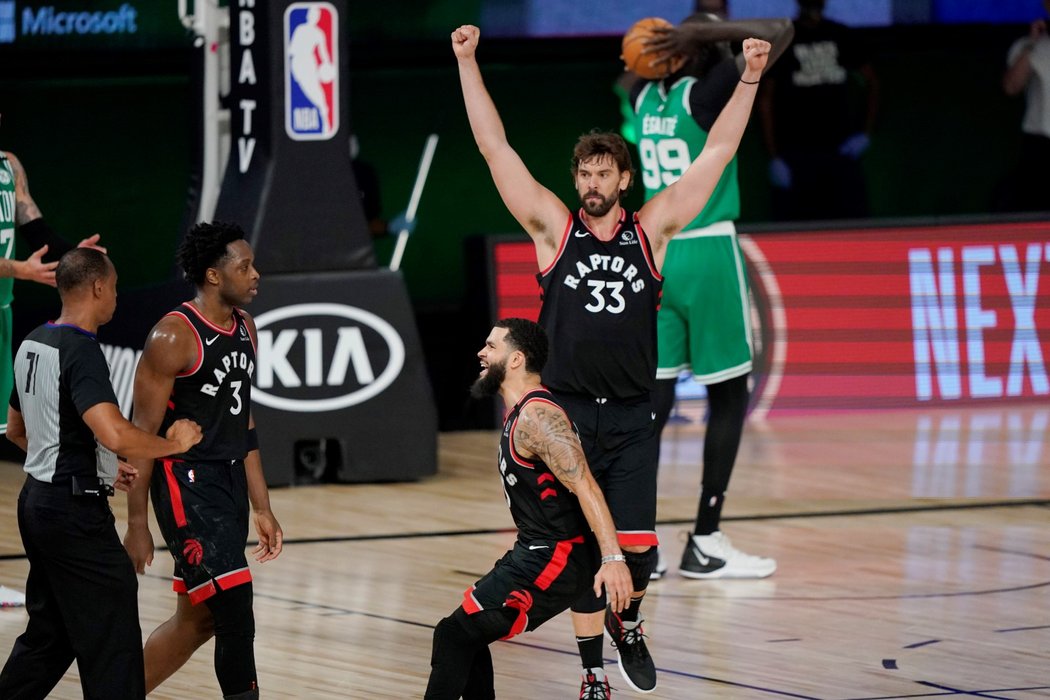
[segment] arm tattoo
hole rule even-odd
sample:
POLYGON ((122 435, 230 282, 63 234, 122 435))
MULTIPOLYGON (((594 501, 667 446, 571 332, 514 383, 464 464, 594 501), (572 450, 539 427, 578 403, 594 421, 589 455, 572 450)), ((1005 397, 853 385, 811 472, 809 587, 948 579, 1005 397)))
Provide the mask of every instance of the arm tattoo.
POLYGON ((26 173, 19 160, 8 153, 9 160, 15 176, 16 190, 16 210, 15 221, 16 225, 21 225, 41 217, 42 214, 29 193, 28 184, 26 173))
POLYGON ((558 479, 572 491, 586 474, 586 462, 580 442, 565 413, 557 408, 540 403, 534 403, 521 412, 514 437, 517 443, 544 461, 558 479))

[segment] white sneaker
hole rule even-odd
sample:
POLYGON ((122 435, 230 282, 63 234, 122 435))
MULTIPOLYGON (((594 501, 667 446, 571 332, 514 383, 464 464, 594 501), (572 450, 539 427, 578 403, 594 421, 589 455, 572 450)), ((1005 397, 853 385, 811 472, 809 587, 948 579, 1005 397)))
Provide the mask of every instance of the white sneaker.
POLYGON ((16 590, 4 586, 0 586, 0 608, 13 607, 21 607, 25 605, 26 600, 24 594, 16 590))
POLYGON ((683 555, 680 566, 680 574, 685 577, 695 579, 736 578, 764 578, 773 574, 777 566, 775 559, 755 556, 744 553, 733 547, 728 537, 719 530, 709 535, 691 535, 683 555))

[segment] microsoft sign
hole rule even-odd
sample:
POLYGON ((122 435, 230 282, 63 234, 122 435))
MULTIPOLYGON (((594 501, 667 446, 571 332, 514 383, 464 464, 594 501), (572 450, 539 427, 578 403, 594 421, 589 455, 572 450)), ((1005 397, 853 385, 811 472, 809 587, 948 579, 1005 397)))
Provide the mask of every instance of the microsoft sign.
POLYGON ((152 49, 187 46, 189 41, 186 31, 179 21, 174 7, 154 0, 150 2, 113 0, 0 0, 0 43, 33 49, 50 48, 75 49, 152 49))
POLYGON ((83 35, 111 34, 118 33, 134 34, 137 30, 136 20, 137 12, 136 7, 124 2, 118 9, 111 11, 61 11, 52 6, 42 6, 36 9, 26 8, 22 11, 21 34, 26 36, 78 34, 83 35))

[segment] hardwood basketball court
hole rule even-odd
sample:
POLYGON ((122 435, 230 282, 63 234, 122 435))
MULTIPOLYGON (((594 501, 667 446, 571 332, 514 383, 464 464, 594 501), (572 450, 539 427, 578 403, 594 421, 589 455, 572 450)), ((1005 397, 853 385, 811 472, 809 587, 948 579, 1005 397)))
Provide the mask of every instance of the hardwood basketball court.
MULTIPOLYGON (((695 514, 703 431, 696 409, 666 431, 660 477, 659 530, 672 572, 650 586, 643 612, 660 679, 654 698, 862 700, 880 698, 1050 698, 1050 407, 1028 403, 977 409, 827 413, 773 418, 748 424, 726 505, 723 529, 741 550, 777 558, 779 569, 762 581, 691 581, 676 575, 682 539, 695 514)), ((441 434, 439 475, 416 484, 332 485, 275 489, 270 496, 286 536, 284 553, 277 561, 254 566, 259 684, 265 698, 421 698, 428 673, 432 627, 512 542, 511 524, 495 466, 495 432, 441 434)), ((577 698, 578 662, 569 619, 565 614, 535 632, 493 646, 498 698, 577 698)), ((22 589, 28 567, 18 535, 14 504, 24 476, 16 464, 0 463, 0 583, 22 589)), ((139 582, 143 636, 168 616, 174 606, 168 552, 159 549, 153 566, 139 582)), ((150 698, 219 698, 209 645, 150 698)), ((0 610, 0 655, 5 657, 26 623, 26 612, 18 608, 0 610)), ((75 665, 51 697, 81 698, 75 665)), ((611 660, 607 662, 616 698, 633 697, 611 660)), ((112 500, 123 532, 124 496, 112 500)))

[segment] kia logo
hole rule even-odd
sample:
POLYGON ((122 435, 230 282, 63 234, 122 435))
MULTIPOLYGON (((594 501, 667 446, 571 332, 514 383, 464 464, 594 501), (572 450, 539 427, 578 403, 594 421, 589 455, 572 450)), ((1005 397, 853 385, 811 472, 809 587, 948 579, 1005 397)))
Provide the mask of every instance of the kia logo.
POLYGON ((258 365, 252 399, 269 408, 298 412, 332 411, 363 403, 380 393, 394 382, 404 365, 405 357, 404 343, 392 325, 373 313, 347 305, 331 303, 307 303, 282 307, 264 312, 255 318, 259 338, 258 365))

